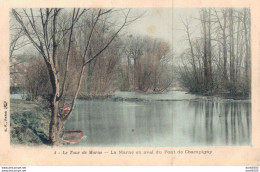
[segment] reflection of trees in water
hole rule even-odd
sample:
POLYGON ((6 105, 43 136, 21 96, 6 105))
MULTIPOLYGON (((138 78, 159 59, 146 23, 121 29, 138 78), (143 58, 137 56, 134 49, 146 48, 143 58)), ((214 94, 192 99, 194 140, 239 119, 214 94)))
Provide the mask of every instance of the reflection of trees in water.
POLYGON ((166 142, 170 142, 174 138, 166 139, 173 134, 172 126, 173 127, 172 120, 173 122, 173 109, 172 109, 174 105, 170 102, 142 102, 142 105, 139 106, 136 102, 124 102, 112 103, 101 101, 88 101, 88 104, 82 104, 78 105, 79 112, 74 115, 75 124, 78 128, 83 129, 88 138, 87 143, 91 145, 103 145, 101 144, 111 145, 126 144, 124 145, 139 143, 147 143, 145 144, 154 143, 156 139, 157 141, 159 136, 167 140, 161 140, 162 144, 166 142), (76 117, 80 114, 80 118, 76 117), (81 124, 84 125, 81 128, 81 124))
POLYGON ((229 108, 229 104, 224 104, 223 108, 224 106, 224 114, 221 115, 224 115, 225 129, 225 143, 228 144, 228 134, 229 132, 228 127, 229 129, 228 125, 228 121, 227 118, 228 120, 229 108))
POLYGON ((250 139, 251 141, 251 108, 246 108, 246 114, 247 128, 247 135, 250 139))
POLYGON ((87 102, 83 101, 77 105, 78 109, 66 128, 71 128, 76 127, 83 130, 88 137, 86 144, 98 146, 102 145, 111 146, 121 145, 156 146, 183 146, 206 145, 247 145, 251 143, 251 104, 243 102, 227 102, 215 100, 193 101, 173 101, 135 102, 113 102, 101 100, 92 100, 87 102))
POLYGON ((226 145, 232 145, 251 144, 251 114, 250 103, 242 102, 223 102, 207 100, 208 101, 190 102, 190 105, 195 108, 195 114, 194 121, 191 132, 194 143, 207 143, 207 145, 217 144, 221 145, 225 144, 226 145))
POLYGON ((206 118, 205 123, 206 135, 206 139, 207 143, 211 144, 213 140, 213 113, 214 103, 210 102, 207 102, 205 105, 205 116, 206 118))

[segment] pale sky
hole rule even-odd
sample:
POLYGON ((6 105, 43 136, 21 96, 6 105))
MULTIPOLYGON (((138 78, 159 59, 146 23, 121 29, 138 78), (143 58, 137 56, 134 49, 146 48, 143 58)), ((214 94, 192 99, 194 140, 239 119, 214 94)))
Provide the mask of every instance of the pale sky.
MULTIPOLYGON (((173 49, 175 53, 179 53, 184 50, 187 43, 184 39, 185 37, 185 32, 179 29, 184 29, 180 21, 180 17, 184 18, 189 16, 198 18, 199 9, 193 8, 142 8, 138 9, 132 9, 131 12, 133 16, 137 16, 141 14, 146 13, 142 17, 130 25, 124 30, 122 34, 126 33, 136 35, 143 35, 161 39, 169 43, 173 49)), ((193 26, 192 30, 199 31, 199 28, 196 28, 196 20, 192 21, 193 26)), ((120 20, 120 16, 118 16, 117 20, 120 20)), ((26 50, 28 49, 26 48, 22 50, 22 52, 26 50)), ((194 35, 196 36, 196 32, 194 35)))
MULTIPOLYGON (((172 45, 172 39, 173 41, 173 47, 176 53, 180 53, 180 52, 186 44, 184 40, 185 36, 185 32, 179 29, 183 29, 183 27, 180 21, 180 17, 184 18, 189 16, 193 17, 198 18, 198 15, 199 9, 191 8, 155 8, 153 9, 134 9, 134 13, 141 13, 145 11, 146 11, 145 15, 137 21, 136 21, 127 28, 128 32, 135 34, 145 35, 153 37, 162 39, 167 42, 168 42, 172 45)), ((193 21, 192 22, 193 28, 191 29, 198 32, 200 28, 196 28, 196 22, 199 22, 195 20, 193 21)), ((195 32, 193 36, 197 36, 195 32)))

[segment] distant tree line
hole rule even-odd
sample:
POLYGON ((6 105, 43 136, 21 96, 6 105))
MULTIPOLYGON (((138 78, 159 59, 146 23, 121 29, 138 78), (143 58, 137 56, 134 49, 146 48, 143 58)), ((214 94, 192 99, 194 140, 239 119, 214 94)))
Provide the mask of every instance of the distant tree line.
POLYGON ((171 61, 170 50, 169 44, 160 40, 147 37, 134 36, 130 35, 125 41, 125 45, 123 50, 124 52, 124 65, 121 67, 123 71, 122 75, 123 81, 123 85, 121 85, 121 90, 139 90, 144 91, 159 92, 163 91, 171 86, 173 80, 173 76, 171 72, 171 66, 169 62, 171 61))
POLYGON ((180 18, 183 25, 185 36, 185 41, 189 44, 188 48, 183 51, 180 56, 182 63, 179 67, 180 80, 182 84, 192 92, 209 93, 228 93, 232 95, 242 95, 246 96, 250 95, 251 77, 251 49, 250 34, 251 36, 250 27, 250 10, 245 8, 243 9, 223 8, 219 9, 211 8, 207 8, 199 10, 199 18, 180 18), (192 21, 199 21, 197 26, 195 27, 200 29, 199 34, 194 34, 194 32, 192 21))
MULTIPOLYGON (((88 97, 107 96, 112 95, 115 90, 128 91, 157 92, 161 92, 170 87, 173 82, 173 77, 170 52, 169 44, 161 40, 145 36, 135 35, 136 36, 130 35, 116 38, 106 51, 105 51, 97 58, 92 61, 92 63, 87 64, 86 67, 79 92, 79 96, 84 97, 88 97)), ((44 62, 40 57, 40 55, 35 55, 35 57, 27 61, 26 69, 23 73, 23 77, 18 78, 29 94, 29 98, 31 101, 36 100, 40 96, 46 97, 52 93, 52 89, 48 74, 48 70, 44 62)), ((77 31, 72 39, 70 51, 70 60, 69 69, 67 73, 68 82, 65 84, 66 94, 64 100, 71 97, 76 90, 76 85, 80 75, 78 70, 81 65, 82 61, 80 57, 81 46, 84 46, 82 39, 88 36, 88 32, 89 28, 82 27, 77 29, 77 31)), ((96 31, 100 34, 92 36, 93 43, 89 47, 89 52, 88 56, 94 55, 100 46, 101 48, 112 33, 106 33, 104 29, 100 25, 100 30, 96 31)), ((60 71, 59 75, 63 77, 65 75, 66 61, 59 60, 58 63, 60 71)), ((66 43, 61 43, 61 46, 56 55, 63 58, 66 54, 66 43)))

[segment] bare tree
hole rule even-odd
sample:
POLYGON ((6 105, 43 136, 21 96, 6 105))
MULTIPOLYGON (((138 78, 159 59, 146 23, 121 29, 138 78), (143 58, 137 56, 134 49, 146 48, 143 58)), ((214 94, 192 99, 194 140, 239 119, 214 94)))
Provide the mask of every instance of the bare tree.
POLYGON ((145 92, 150 91, 156 92, 164 90, 170 86, 172 80, 171 76, 167 74, 168 70, 167 69, 167 65, 169 65, 167 61, 169 50, 169 44, 158 39, 154 39, 147 37, 137 36, 139 37, 130 36, 126 41, 124 49, 126 57, 125 58, 127 63, 126 70, 126 78, 130 80, 129 85, 134 89, 140 90, 145 92))
POLYGON ((250 61, 251 57, 250 50, 250 11, 247 9, 230 9, 224 8, 220 9, 209 8, 199 10, 200 17, 198 20, 201 27, 201 34, 197 36, 197 38, 190 39, 190 28, 187 21, 182 20, 182 24, 184 25, 184 29, 189 47, 189 53, 186 49, 182 52, 181 56, 183 64, 180 68, 180 72, 183 79, 182 83, 192 91, 194 91, 194 85, 197 85, 197 80, 193 76, 191 71, 194 71, 194 64, 196 64, 196 68, 198 75, 198 82, 202 82, 204 84, 198 84, 198 91, 205 93, 220 93, 229 94, 234 96, 239 95, 249 95, 250 89, 250 61), (188 65, 189 62, 191 66, 188 65))
POLYGON ((138 59, 140 59, 143 54, 143 50, 144 46, 142 38, 138 37, 137 37, 130 35, 130 37, 128 39, 126 44, 127 48, 125 50, 126 55, 128 60, 128 64, 132 63, 131 62, 131 58, 133 61, 133 70, 132 68, 133 76, 133 80, 132 78, 133 84, 133 88, 136 89, 138 80, 137 82, 136 78, 137 76, 136 72, 136 68, 138 59))
POLYGON ((24 79, 25 84, 24 82, 25 87, 28 91, 29 95, 29 100, 32 101, 37 100, 39 96, 41 96, 48 95, 48 94, 50 90, 50 83, 48 75, 48 72, 43 60, 38 58, 36 58, 30 63, 22 77, 20 77, 20 79, 24 79))
POLYGON ((221 10, 222 16, 222 18, 219 17, 219 14, 216 9, 213 9, 215 13, 215 15, 217 19, 217 21, 222 32, 222 40, 221 44, 223 48, 223 62, 224 60, 223 68, 224 66, 223 73, 223 78, 225 82, 226 85, 228 83, 227 66, 227 36, 226 32, 227 28, 227 9, 223 9, 221 10))
POLYGON ((249 9, 243 9, 243 20, 244 34, 246 50, 245 63, 246 78, 247 78, 249 83, 250 83, 250 79, 249 79, 251 75, 250 68, 251 66, 250 65, 251 59, 250 61, 251 57, 251 50, 250 52, 251 47, 250 34, 251 36, 250 31, 250 13, 249 9))
POLYGON ((199 82, 196 64, 195 53, 194 54, 194 49, 191 36, 192 34, 190 30, 191 25, 190 22, 191 19, 188 19, 186 16, 185 22, 181 17, 181 21, 184 27, 184 32, 186 33, 187 39, 185 40, 187 40, 190 47, 190 52, 192 60, 192 66, 194 73, 193 71, 193 75, 195 79, 195 83, 193 83, 197 86, 195 86, 195 90, 193 91, 198 91, 197 87, 199 82))
POLYGON ((71 45, 76 26, 79 20, 88 9, 73 9, 69 15, 70 19, 64 27, 58 23, 61 17, 67 10, 56 8, 52 9, 46 8, 48 9, 25 9, 19 10, 13 9, 12 12, 23 31, 29 40, 40 53, 47 67, 52 88, 52 92, 50 101, 51 107, 51 119, 49 131, 49 139, 52 145, 59 145, 63 134, 63 127, 69 116, 70 116, 75 104, 80 88, 86 66, 88 64, 101 55, 101 53, 105 51, 117 36, 122 29, 138 18, 129 18, 130 10, 127 10, 121 25, 110 38, 103 47, 100 48, 98 52, 89 57, 87 56, 97 23, 101 20, 101 16, 113 12, 113 9, 97 9, 93 18, 94 21, 91 27, 83 53, 80 55, 82 60, 81 66, 78 66, 79 74, 78 82, 76 85, 76 90, 72 98, 71 105, 71 109, 66 116, 61 115, 60 102, 66 93, 66 85, 68 77, 67 77, 69 70, 71 45), (57 54, 63 38, 69 34, 67 44, 66 53, 65 57, 61 57, 57 54), (60 60, 65 61, 64 77, 60 78, 60 73, 59 62, 60 60))

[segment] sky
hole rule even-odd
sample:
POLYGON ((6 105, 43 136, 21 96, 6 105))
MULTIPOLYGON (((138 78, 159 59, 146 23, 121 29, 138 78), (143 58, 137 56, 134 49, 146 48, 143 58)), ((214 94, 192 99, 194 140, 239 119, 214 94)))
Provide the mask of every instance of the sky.
MULTIPOLYGON (((182 29, 183 29, 180 19, 181 17, 183 18, 191 16, 192 17, 198 18, 199 9, 193 8, 155 8, 151 9, 134 9, 134 13, 141 13, 145 12, 145 15, 137 21, 129 26, 127 29, 129 33, 144 35, 150 36, 152 37, 161 39, 169 43, 176 53, 180 53, 183 49, 183 46, 186 46, 186 42, 184 41, 185 37, 185 33, 182 29)), ((199 30, 196 26, 195 22, 199 22, 195 20, 191 23, 192 25, 192 30, 199 32, 199 30)), ((195 33, 194 33, 193 37, 196 36, 195 33)))
MULTIPOLYGON (((198 17, 199 8, 140 8, 138 9, 132 9, 131 13, 133 16, 137 16, 141 14, 145 14, 142 17, 129 25, 122 34, 142 35, 161 39, 164 41, 169 43, 173 51, 178 54, 185 49, 185 46, 187 46, 187 42, 185 40, 185 32, 180 29, 184 29, 180 21, 180 18, 190 17, 198 17)), ((196 20, 192 21, 193 26, 192 30, 199 31, 196 27, 196 20)), ((120 20, 120 16, 118 16, 117 20, 120 20)), ((24 49, 21 51, 23 52, 26 50, 24 49)), ((195 33, 193 36, 197 34, 195 33)))

